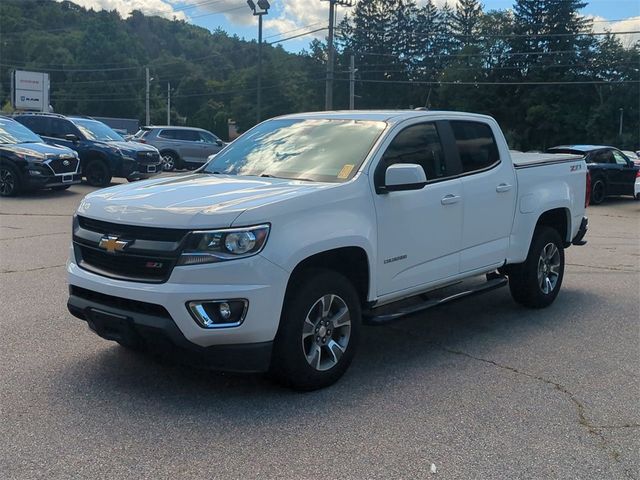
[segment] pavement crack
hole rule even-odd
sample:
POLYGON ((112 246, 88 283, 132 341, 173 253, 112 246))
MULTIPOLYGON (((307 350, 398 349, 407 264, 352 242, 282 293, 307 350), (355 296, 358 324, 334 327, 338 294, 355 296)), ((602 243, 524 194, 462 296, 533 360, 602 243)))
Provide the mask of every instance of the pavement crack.
MULTIPOLYGON (((610 428, 632 428, 640 426, 636 424, 628 424, 617 426, 595 425, 590 422, 586 416, 584 404, 566 387, 560 383, 546 378, 542 376, 529 373, 507 365, 502 364, 492 360, 474 356, 466 352, 449 348, 440 344, 434 343, 436 347, 448 353, 461 356, 499 368, 549 385, 561 393, 573 403, 576 409, 579 424, 598 440, 598 447, 617 463, 620 463, 620 453, 614 449, 610 442, 606 438, 600 430, 610 428)), ((626 476, 631 479, 635 478, 631 471, 627 469, 622 469, 626 476)))
POLYGON ((623 268, 628 266, 599 266, 582 264, 574 263, 566 263, 566 265, 571 266, 585 267, 588 268, 605 270, 623 272, 628 272, 637 273, 638 271, 631 268, 623 268))
POLYGON ((60 235, 65 235, 69 233, 69 232, 64 231, 66 232, 56 232, 26 236, 16 237, 9 237, 0 239, 0 241, 5 241, 23 239, 27 239, 41 237, 45 236, 60 235))
POLYGON ((2 270, 1 269, 0 274, 15 273, 22 273, 38 271, 48 269, 55 268, 64 267, 67 265, 65 264, 59 264, 61 265, 56 265, 39 267, 30 269, 20 270, 2 270))

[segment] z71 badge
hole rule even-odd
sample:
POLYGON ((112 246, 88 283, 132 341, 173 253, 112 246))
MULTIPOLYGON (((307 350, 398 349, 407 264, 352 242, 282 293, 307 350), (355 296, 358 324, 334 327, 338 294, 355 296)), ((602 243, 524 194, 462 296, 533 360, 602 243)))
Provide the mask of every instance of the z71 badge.
POLYGON ((571 165, 570 167, 570 171, 572 172, 577 171, 582 169, 582 164, 578 164, 574 165, 571 165))

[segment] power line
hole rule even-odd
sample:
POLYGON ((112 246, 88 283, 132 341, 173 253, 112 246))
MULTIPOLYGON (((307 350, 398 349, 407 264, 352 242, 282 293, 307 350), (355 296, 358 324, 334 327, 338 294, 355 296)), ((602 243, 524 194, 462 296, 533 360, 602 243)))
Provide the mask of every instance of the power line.
MULTIPOLYGON (((621 84, 633 84, 640 83, 640 80, 603 81, 598 80, 588 81, 531 81, 509 82, 458 81, 441 81, 397 80, 363 80, 357 80, 362 83, 377 83, 400 84, 431 85, 464 85, 468 86, 485 85, 569 85, 581 85, 604 84, 614 85, 621 84)), ((337 79, 340 81, 348 81, 348 79, 337 79)))
POLYGON ((280 43, 294 39, 298 38, 315 33, 329 29, 327 27, 323 27, 321 28, 315 29, 310 31, 304 32, 297 35, 291 36, 283 39, 279 39, 271 42, 267 42, 268 45, 271 45, 280 43))
POLYGON ((284 35, 291 33, 321 24, 325 23, 323 22, 313 22, 315 23, 305 25, 297 28, 271 35, 263 37, 266 39, 271 38, 272 38, 284 35))
MULTIPOLYGON (((611 32, 589 32, 567 33, 551 33, 529 34, 485 34, 463 35, 452 32, 450 36, 469 39, 470 38, 481 40, 487 38, 525 38, 570 37, 593 36, 605 36, 610 34, 621 35, 640 34, 640 30, 632 30, 634 31, 611 32)), ((443 32, 425 32, 407 31, 408 36, 418 38, 438 37, 443 35, 443 32)), ((391 29, 366 29, 365 33, 371 33, 394 34, 395 32, 391 29)), ((345 32, 345 29, 338 27, 340 31, 345 32)))

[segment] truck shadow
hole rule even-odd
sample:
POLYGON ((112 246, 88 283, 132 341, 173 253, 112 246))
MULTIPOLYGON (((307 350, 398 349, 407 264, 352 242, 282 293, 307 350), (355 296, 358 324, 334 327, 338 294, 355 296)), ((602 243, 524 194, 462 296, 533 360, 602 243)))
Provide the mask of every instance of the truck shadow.
POLYGON ((259 417, 261 423, 292 422, 298 416, 307 416, 311 408, 318 414, 333 412, 338 404, 343 408, 357 410, 364 403, 370 405, 385 401, 389 395, 399 395, 419 382, 429 383, 441 379, 445 369, 455 368, 456 356, 449 351, 464 350, 490 357, 499 346, 503 350, 535 338, 542 332, 572 327, 558 324, 579 321, 578 308, 584 309, 603 301, 595 295, 565 288, 555 304, 547 310, 528 310, 515 305, 504 288, 474 299, 416 315, 384 327, 365 327, 356 359, 343 379, 333 386, 323 390, 301 394, 276 386, 266 375, 230 374, 215 373, 160 361, 145 355, 129 352, 116 345, 109 346, 66 366, 55 383, 61 389, 50 393, 56 398, 64 398, 70 416, 86 409, 86 415, 137 419, 142 411, 162 422, 189 417, 203 425, 234 422, 250 426, 259 417))

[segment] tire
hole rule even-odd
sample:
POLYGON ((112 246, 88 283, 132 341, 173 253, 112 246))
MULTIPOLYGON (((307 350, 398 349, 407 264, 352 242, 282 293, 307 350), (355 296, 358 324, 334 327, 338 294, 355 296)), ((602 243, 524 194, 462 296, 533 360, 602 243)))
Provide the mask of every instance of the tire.
POLYGON ((561 288, 564 272, 565 260, 563 242, 559 234, 555 229, 541 225, 535 230, 533 239, 526 259, 524 263, 510 266, 509 273, 509 286, 512 297, 517 303, 530 308, 544 308, 553 303, 561 288))
POLYGON ((0 164, 0 196, 9 197, 18 195, 22 190, 22 183, 21 178, 17 170, 14 166, 7 163, 0 164))
POLYGON ((51 187, 52 192, 53 191, 62 191, 66 190, 70 188, 70 185, 61 185, 63 186, 59 186, 51 187))
POLYGON ((599 177, 593 180, 591 193, 590 204, 598 205, 602 203, 606 197, 607 191, 606 185, 604 179, 599 177))
POLYGON ((333 271, 321 269, 314 269, 303 272, 292 282, 286 295, 278 333, 275 340, 270 372, 274 378, 282 384, 296 390, 309 391, 329 386, 337 381, 345 372, 353 359, 359 339, 361 326, 361 310, 359 297, 353 285, 343 276, 333 271))
POLYGON ((179 157, 175 153, 166 151, 165 152, 161 152, 161 156, 163 160, 163 171, 172 171, 182 166, 179 157))
POLYGON ((83 169, 83 173, 89 185, 96 187, 104 187, 109 185, 112 177, 108 167, 102 160, 94 160, 89 162, 87 166, 83 169))

